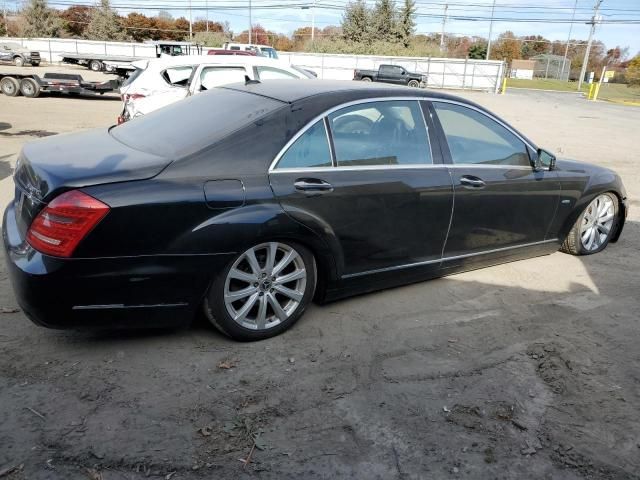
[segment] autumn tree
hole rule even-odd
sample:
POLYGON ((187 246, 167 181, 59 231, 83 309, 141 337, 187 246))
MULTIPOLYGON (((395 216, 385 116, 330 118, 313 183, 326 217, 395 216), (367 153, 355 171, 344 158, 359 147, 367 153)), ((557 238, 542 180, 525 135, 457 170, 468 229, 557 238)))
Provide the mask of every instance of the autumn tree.
POLYGON ((93 9, 91 20, 86 30, 85 34, 88 38, 93 40, 114 41, 123 40, 126 36, 121 24, 119 16, 111 6, 109 0, 101 0, 99 5, 93 9))
POLYGON ((633 86, 636 87, 640 86, 640 55, 638 55, 629 61, 625 74, 627 81, 629 86, 633 86))
MULTIPOLYGON (((259 44, 270 45, 270 35, 274 35, 259 24, 257 24, 252 27, 252 36, 251 43, 255 44, 259 44)), ((249 43, 249 37, 248 30, 246 30, 235 37, 235 41, 239 43, 249 43)))
POLYGON ((545 38, 539 35, 530 35, 522 38, 522 42, 521 53, 522 58, 527 59, 542 54, 548 53, 550 49, 549 46, 549 41, 545 38))
POLYGON ((156 33, 156 26, 155 19, 148 17, 143 14, 133 12, 124 18, 122 22, 128 36, 133 40, 138 41, 142 41, 146 39, 153 39, 156 33))
POLYGON ((22 12, 25 23, 23 34, 26 37, 54 37, 58 35, 62 27, 62 23, 56 11, 48 7, 46 0, 29 0, 22 12))
POLYGON ((516 37, 512 31, 508 31, 499 35, 498 39, 492 47, 491 54, 491 59, 501 60, 506 59, 507 63, 511 63, 513 59, 517 59, 521 58, 520 42, 516 37))
POLYGON ((62 21, 64 32, 72 37, 81 38, 84 36, 86 29, 91 20, 92 8, 85 5, 73 5, 60 13, 60 17, 62 21))

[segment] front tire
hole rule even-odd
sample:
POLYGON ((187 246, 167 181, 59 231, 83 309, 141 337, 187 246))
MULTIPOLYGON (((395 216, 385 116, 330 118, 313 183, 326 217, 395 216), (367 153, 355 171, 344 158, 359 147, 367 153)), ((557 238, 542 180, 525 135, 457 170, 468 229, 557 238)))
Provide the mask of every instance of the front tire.
POLYGON ((205 299, 205 312, 211 323, 223 333, 237 340, 248 341, 265 339, 281 333, 292 326, 302 315, 312 299, 316 284, 316 264, 312 253, 304 246, 291 242, 272 241, 255 245, 236 257, 214 281, 205 299))
POLYGON ((14 60, 14 65, 17 67, 22 67, 24 64, 24 59, 20 57, 15 57, 14 60))
POLYGON ((572 228, 561 247, 561 251, 575 255, 588 255, 600 252, 605 249, 617 227, 619 204, 617 197, 611 193, 605 193, 599 195, 593 200, 589 204, 582 213, 572 228))
POLYGON ((97 60, 91 60, 89 64, 90 71, 91 70, 97 72, 102 71, 103 69, 103 64, 101 61, 97 60))
POLYGON ((408 86, 413 88, 417 88, 421 85, 420 84, 417 80, 411 80, 408 82, 408 86))

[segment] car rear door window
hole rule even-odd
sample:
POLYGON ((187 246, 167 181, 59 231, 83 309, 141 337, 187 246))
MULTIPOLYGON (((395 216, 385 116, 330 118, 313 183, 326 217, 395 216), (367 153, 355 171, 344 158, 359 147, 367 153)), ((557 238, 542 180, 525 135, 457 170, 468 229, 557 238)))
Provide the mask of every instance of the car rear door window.
POLYGON ((434 107, 445 134, 451 155, 454 164, 472 164, 518 166, 531 166, 528 151, 524 142, 513 133, 490 117, 470 108, 455 104, 440 102, 433 102, 434 107))
POLYGON ((411 100, 399 100, 364 103, 344 108, 329 115, 329 121, 333 137, 337 166, 417 165, 433 163, 425 122, 419 103, 411 100))
POLYGON ((192 74, 194 67, 192 66, 181 66, 179 67, 174 67, 168 68, 161 73, 162 76, 167 83, 174 86, 181 86, 183 87, 187 85, 192 74))
POLYGON ((281 79, 298 79, 299 77, 292 73, 278 68, 258 66, 257 70, 260 80, 281 79))
POLYGON ((216 87, 222 85, 244 81, 246 73, 245 68, 240 66, 217 66, 213 67, 204 67, 200 74, 200 90, 208 90, 216 87))
POLYGON ((286 168, 307 168, 328 167, 332 167, 332 160, 325 127, 323 120, 320 120, 308 129, 289 147, 276 166, 277 169, 286 168))

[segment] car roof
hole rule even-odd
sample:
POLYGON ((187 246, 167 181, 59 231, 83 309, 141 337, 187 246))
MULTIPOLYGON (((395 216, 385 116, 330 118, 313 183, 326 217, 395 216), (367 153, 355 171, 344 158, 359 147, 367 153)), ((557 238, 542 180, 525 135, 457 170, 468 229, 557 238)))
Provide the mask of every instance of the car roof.
POLYGON ((293 103, 314 96, 353 92, 355 98, 362 98, 363 94, 367 96, 376 97, 399 96, 440 98, 454 100, 470 104, 474 104, 459 97, 436 91, 381 83, 363 82, 343 80, 316 80, 309 82, 293 82, 289 80, 269 80, 264 82, 246 84, 238 83, 217 87, 250 93, 289 103, 293 103), (366 95, 367 91, 371 95, 366 95))

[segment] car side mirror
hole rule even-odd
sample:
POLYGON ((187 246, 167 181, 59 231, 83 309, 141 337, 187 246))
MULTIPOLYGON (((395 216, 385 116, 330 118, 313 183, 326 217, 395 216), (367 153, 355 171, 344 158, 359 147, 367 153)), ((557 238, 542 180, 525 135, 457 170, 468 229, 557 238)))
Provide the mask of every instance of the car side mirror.
POLYGON ((555 169, 556 165, 556 157, 551 153, 543 149, 537 149, 537 157, 535 166, 537 170, 547 169, 550 171, 555 169))

